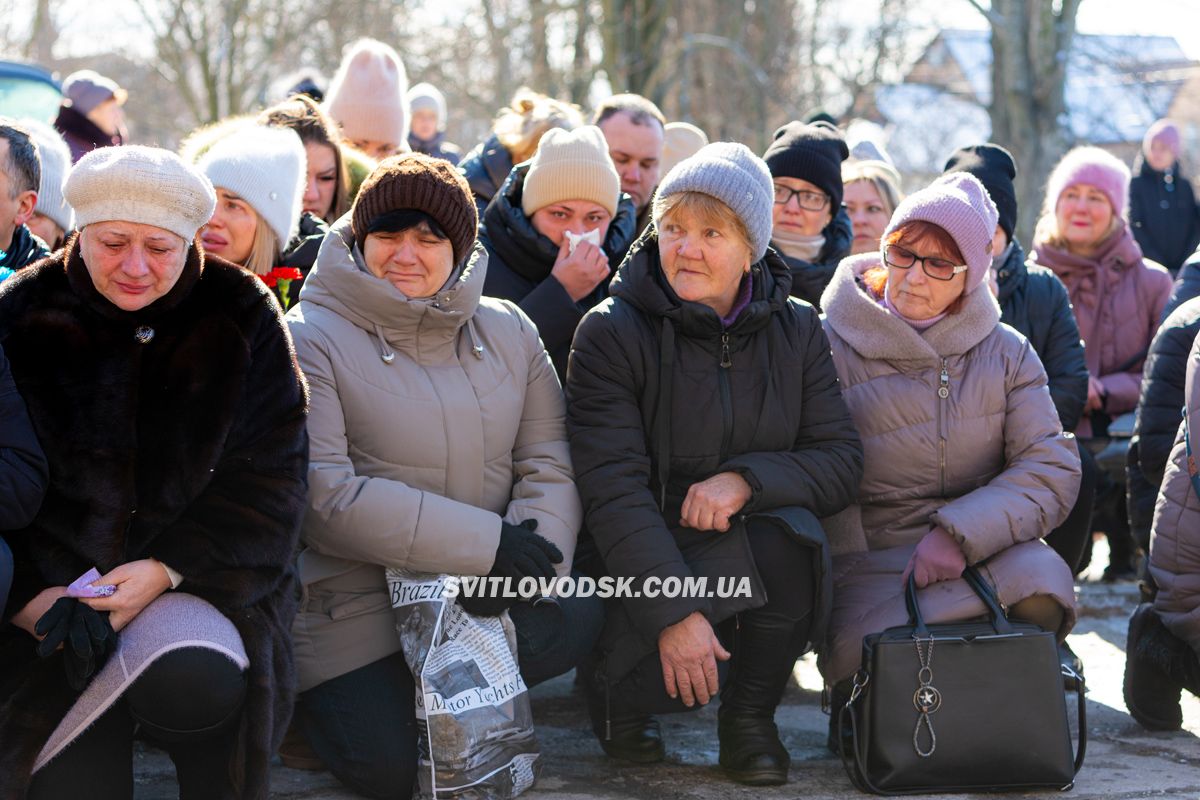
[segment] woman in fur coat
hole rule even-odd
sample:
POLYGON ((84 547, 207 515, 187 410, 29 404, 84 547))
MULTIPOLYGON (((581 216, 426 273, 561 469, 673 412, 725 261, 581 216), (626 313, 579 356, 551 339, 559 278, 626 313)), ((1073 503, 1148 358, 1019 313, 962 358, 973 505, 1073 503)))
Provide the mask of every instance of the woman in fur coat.
POLYGON ((305 495, 306 394, 285 327, 266 287, 247 271, 202 253, 194 234, 212 214, 216 196, 209 180, 168 151, 141 147, 103 148, 80 159, 64 190, 77 215, 80 231, 59 254, 6 283, 0 297, 0 338, 50 466, 50 487, 33 523, 5 537, 14 552, 14 581, 0 635, 0 798, 132 798, 132 745, 135 726, 167 751, 176 765, 182 798, 266 798, 268 762, 288 721, 294 687, 289 629, 297 597, 292 562, 305 495))

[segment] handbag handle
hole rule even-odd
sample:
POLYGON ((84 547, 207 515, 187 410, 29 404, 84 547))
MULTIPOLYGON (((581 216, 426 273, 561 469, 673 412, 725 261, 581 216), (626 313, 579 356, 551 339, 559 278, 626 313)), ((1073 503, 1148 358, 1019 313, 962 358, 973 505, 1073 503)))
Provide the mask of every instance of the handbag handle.
MULTIPOLYGON (((963 570, 962 577, 987 608, 993 629, 999 634, 1011 634, 1013 629, 992 588, 974 566, 968 566, 963 570)), ((917 589, 914 575, 910 573, 905 590, 905 600, 909 615, 909 622, 914 628, 914 634, 919 638, 928 638, 930 634, 921 614, 917 597, 917 589)))

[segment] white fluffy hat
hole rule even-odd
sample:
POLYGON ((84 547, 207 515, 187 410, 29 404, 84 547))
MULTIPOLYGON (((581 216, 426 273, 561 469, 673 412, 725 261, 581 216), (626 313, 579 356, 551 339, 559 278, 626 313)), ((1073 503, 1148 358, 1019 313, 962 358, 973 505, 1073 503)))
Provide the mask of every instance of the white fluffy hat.
POLYGON ((129 145, 96 149, 82 157, 69 172, 64 189, 65 199, 75 210, 77 226, 80 230, 92 223, 118 220, 151 225, 170 231, 191 242, 199 228, 211 218, 216 202, 215 192, 209 180, 199 171, 168 150, 145 146, 129 145))
POLYGON ((196 165, 217 188, 224 189, 241 197, 265 220, 276 236, 281 250, 295 237, 302 211, 306 171, 306 151, 297 134, 292 129, 254 126, 237 129, 213 144, 196 165))

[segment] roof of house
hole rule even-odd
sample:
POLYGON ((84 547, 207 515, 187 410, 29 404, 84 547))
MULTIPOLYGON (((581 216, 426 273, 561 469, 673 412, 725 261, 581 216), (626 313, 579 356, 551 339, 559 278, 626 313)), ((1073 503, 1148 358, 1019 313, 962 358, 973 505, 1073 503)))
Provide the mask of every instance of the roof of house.
MULTIPOLYGON (((1065 96, 1070 133, 1075 139, 1101 145, 1140 140, 1146 129, 1157 119, 1166 115, 1179 89, 1198 65, 1190 60, 1174 38, 1167 36, 1107 35, 1076 34, 1068 59, 1065 96)), ((991 63, 990 30, 941 30, 919 60, 936 69, 947 56, 954 61, 966 84, 948 85, 908 83, 878 87, 874 105, 887 120, 891 135, 888 145, 901 168, 922 169, 932 166, 921 155, 931 145, 908 141, 911 136, 949 142, 955 147, 987 139, 991 126, 985 109, 991 98, 991 63)))

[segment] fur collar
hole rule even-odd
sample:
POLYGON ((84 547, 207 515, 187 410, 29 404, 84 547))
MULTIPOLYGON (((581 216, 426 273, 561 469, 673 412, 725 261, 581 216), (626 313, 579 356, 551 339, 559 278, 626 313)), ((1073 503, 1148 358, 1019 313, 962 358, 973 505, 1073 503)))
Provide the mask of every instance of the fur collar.
POLYGON ((939 361, 943 357, 961 355, 976 346, 994 330, 1000 320, 1000 309, 992 294, 984 287, 972 292, 961 312, 946 317, 923 332, 919 332, 881 306, 859 283, 860 275, 879 264, 879 254, 863 254, 842 260, 821 300, 829 327, 863 358, 915 362, 939 361))

